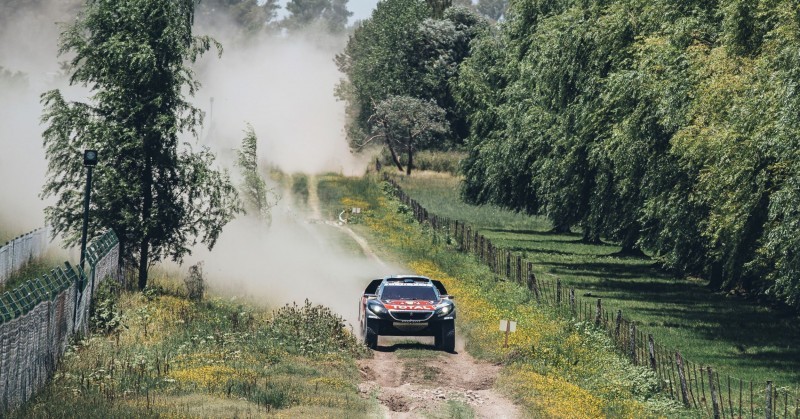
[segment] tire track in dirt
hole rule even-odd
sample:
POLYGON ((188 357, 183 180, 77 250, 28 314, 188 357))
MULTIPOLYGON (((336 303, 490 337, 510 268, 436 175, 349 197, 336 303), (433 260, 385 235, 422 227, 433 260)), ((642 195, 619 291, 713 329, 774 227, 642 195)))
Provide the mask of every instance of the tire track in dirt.
MULTIPOLYGON (((359 367, 363 381, 359 386, 359 392, 364 397, 375 397, 381 405, 383 417, 391 418, 416 418, 446 411, 448 402, 455 401, 465 404, 473 410, 476 417, 498 419, 522 417, 517 406, 492 388, 501 366, 477 361, 465 351, 463 341, 457 340, 455 354, 434 350, 432 338, 418 338, 416 343, 407 343, 409 338, 381 337, 372 358, 359 361, 359 367), (397 356, 406 349, 414 349, 414 356, 397 356)), ((365 255, 383 266, 388 267, 370 247, 367 241, 345 225, 332 221, 325 221, 326 224, 340 228, 358 244, 365 255)), ((317 220, 321 213, 315 178, 311 177, 309 181, 309 194, 308 203, 317 220)))

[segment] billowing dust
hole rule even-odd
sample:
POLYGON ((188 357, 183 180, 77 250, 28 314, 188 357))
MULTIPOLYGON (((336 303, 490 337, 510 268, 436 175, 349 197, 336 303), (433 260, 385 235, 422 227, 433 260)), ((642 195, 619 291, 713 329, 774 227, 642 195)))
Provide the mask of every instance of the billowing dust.
MULTIPOLYGON (((186 138, 187 142, 209 147, 217 153, 219 165, 237 175, 233 166, 234 150, 240 146, 246 124, 252 124, 259 139, 258 150, 261 168, 275 167, 288 173, 340 173, 346 175, 360 175, 366 167, 366 160, 351 153, 344 135, 344 104, 335 99, 334 89, 341 76, 332 60, 345 44, 346 37, 318 33, 272 34, 248 39, 222 19, 196 23, 195 33, 211 35, 224 44, 222 57, 218 58, 215 51, 208 52, 195 66, 196 78, 203 85, 192 102, 205 112, 205 124, 198 139, 186 138)), ((212 287, 234 294, 248 295, 272 305, 308 300, 328 305, 351 321, 355 320, 356 303, 365 283, 371 278, 396 271, 356 252, 341 250, 340 241, 352 239, 315 219, 313 211, 296 205, 282 192, 284 198, 273 211, 273 222, 269 228, 250 216, 241 216, 226 226, 212 253, 199 246, 182 267, 202 259, 212 287)), ((86 88, 69 87, 59 63, 67 58, 57 56, 59 27, 55 22, 70 22, 76 16, 78 0, 61 2, 34 2, 20 6, 0 16, 0 64, 7 73, 20 73, 21 77, 2 77, 0 97, 0 227, 13 236, 39 227, 44 223, 43 209, 48 204, 39 198, 47 167, 41 137, 42 132, 40 94, 49 89, 61 88, 68 100, 86 100, 86 88)))

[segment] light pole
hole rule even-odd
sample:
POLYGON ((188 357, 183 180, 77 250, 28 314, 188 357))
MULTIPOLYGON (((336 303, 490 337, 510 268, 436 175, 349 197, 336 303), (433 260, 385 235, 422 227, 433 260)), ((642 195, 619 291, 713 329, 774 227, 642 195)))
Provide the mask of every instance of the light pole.
POLYGON ((84 150, 84 165, 87 169, 87 177, 84 201, 84 210, 82 232, 81 242, 80 265, 81 269, 85 268, 86 249, 88 228, 89 214, 90 194, 91 188, 93 167, 97 164, 98 155, 96 150, 84 150))

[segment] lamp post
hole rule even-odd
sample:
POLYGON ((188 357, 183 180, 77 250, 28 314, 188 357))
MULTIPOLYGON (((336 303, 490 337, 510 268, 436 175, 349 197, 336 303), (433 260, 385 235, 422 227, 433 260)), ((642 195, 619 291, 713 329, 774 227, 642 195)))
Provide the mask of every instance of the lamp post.
POLYGON ((84 201, 84 212, 83 221, 81 243, 80 264, 81 270, 85 268, 86 249, 88 228, 90 196, 92 177, 92 171, 97 162, 98 155, 96 150, 84 150, 84 165, 87 169, 87 177, 84 201))

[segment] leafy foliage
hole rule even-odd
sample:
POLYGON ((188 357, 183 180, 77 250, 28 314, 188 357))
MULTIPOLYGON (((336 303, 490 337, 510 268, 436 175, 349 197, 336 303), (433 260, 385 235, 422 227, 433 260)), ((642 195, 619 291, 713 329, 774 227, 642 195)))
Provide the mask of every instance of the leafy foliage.
POLYGON ((470 53, 469 43, 487 28, 487 22, 468 7, 456 6, 449 7, 449 2, 425 2, 418 0, 388 0, 378 4, 371 18, 365 21, 354 31, 344 51, 336 57, 338 67, 347 76, 337 88, 337 96, 347 102, 349 122, 348 135, 355 146, 364 139, 370 131, 370 120, 378 103, 392 96, 407 96, 424 100, 432 100, 445 111, 452 135, 430 144, 429 148, 444 148, 461 143, 467 134, 466 115, 455 103, 451 86, 458 79, 459 65, 470 53))
POLYGON ((47 126, 43 134, 48 162, 48 177, 41 195, 56 198, 55 203, 46 209, 47 222, 70 244, 78 243, 81 231, 84 178, 80 155, 82 149, 96 149, 101 159, 95 170, 90 227, 92 234, 112 228, 120 239, 121 254, 127 263, 139 265, 139 289, 146 287, 148 266, 166 257, 180 261, 198 241, 212 248, 223 227, 241 209, 227 173, 214 168, 214 155, 207 149, 195 150, 188 144, 179 144, 180 133, 195 134, 195 129, 201 121, 201 112, 184 99, 184 92, 192 95, 200 87, 188 65, 216 44, 211 38, 191 35, 194 1, 104 0, 88 2, 80 17, 61 34, 60 54, 70 54, 71 83, 89 87, 92 92, 89 102, 68 102, 58 89, 42 94, 44 109, 42 120, 47 126))
POLYGON ((243 179, 240 189, 247 209, 269 223, 271 219, 270 209, 275 206, 278 199, 274 191, 268 188, 259 171, 258 163, 257 144, 257 137, 252 126, 249 123, 245 131, 245 136, 242 141, 242 148, 237 151, 237 158, 236 165, 240 168, 243 179))
POLYGON ((286 5, 286 9, 290 14, 283 22, 284 26, 290 29, 297 29, 317 24, 321 24, 324 28, 333 33, 339 33, 343 32, 347 24, 348 18, 354 14, 347 9, 348 0, 290 0, 286 5))
POLYGON ((340 352, 358 355, 365 353, 365 349, 354 336, 343 327, 344 319, 327 307, 319 305, 314 305, 307 299, 302 307, 295 304, 288 304, 274 312, 268 328, 271 334, 284 343, 284 349, 290 352, 305 355, 315 355, 340 352))
POLYGON ((205 20, 212 21, 219 19, 220 16, 226 16, 230 19, 240 28, 246 33, 255 33, 276 27, 274 20, 277 15, 277 11, 280 7, 277 0, 204 0, 197 3, 196 8, 197 17, 205 20))
POLYGON ((662 0, 643 3, 634 0, 552 1, 524 0, 512 3, 498 32, 483 32, 459 70, 454 98, 467 113, 470 129, 464 166, 464 197, 473 203, 493 203, 517 210, 548 216, 559 230, 579 226, 586 240, 597 241, 602 237, 622 243, 624 252, 650 251, 675 273, 705 276, 714 287, 769 294, 800 308, 798 241, 788 234, 797 219, 797 129, 796 54, 789 53, 799 47, 797 5, 789 1, 673 2, 662 0))

